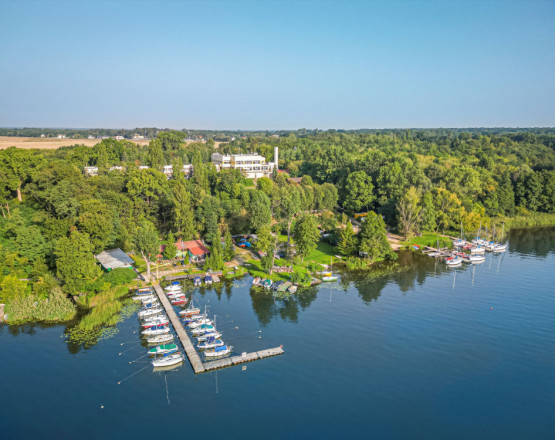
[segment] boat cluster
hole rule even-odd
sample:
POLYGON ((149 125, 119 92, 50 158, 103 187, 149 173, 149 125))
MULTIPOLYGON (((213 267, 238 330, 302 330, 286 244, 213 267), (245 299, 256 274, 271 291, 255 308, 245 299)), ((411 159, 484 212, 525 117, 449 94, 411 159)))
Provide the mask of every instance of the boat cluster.
POLYGON ((498 253, 507 251, 507 243, 496 243, 491 241, 487 241, 477 237, 470 242, 460 239, 453 240, 453 246, 455 250, 448 256, 444 260, 448 266, 457 266, 463 263, 479 264, 485 261, 485 253, 486 251, 498 253))
POLYGON ((133 299, 141 302, 142 306, 138 313, 141 329, 141 337, 146 339, 148 345, 155 345, 155 347, 148 349, 148 355, 155 357, 151 362, 154 367, 161 367, 172 366, 183 362, 183 357, 178 350, 177 344, 174 343, 174 337, 171 333, 168 317, 164 314, 163 309, 153 291, 151 287, 138 289, 133 299))
POLYGON ((197 349, 201 350, 207 359, 211 359, 223 357, 228 355, 232 352, 233 347, 225 344, 221 338, 222 334, 216 327, 216 316, 213 320, 208 318, 206 308, 202 315, 199 308, 193 306, 192 301, 190 307, 180 312, 180 316, 182 317, 187 329, 193 337, 197 339, 197 349))
POLYGON ((273 282, 272 280, 268 279, 263 279, 259 277, 253 278, 252 285, 255 286, 262 287, 269 290, 273 290, 277 292, 284 292, 295 293, 298 289, 297 285, 290 282, 281 280, 273 282))

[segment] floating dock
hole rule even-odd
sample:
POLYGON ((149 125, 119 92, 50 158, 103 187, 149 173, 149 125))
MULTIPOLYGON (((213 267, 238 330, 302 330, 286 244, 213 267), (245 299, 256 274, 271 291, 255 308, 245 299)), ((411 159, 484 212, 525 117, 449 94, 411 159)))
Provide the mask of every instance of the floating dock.
POLYGON ((285 353, 282 346, 250 353, 243 353, 240 355, 216 360, 204 363, 201 360, 173 307, 165 294, 159 284, 154 284, 153 286, 156 293, 167 314, 169 319, 173 326, 183 347, 195 374, 198 374, 214 370, 241 364, 279 355, 285 353))

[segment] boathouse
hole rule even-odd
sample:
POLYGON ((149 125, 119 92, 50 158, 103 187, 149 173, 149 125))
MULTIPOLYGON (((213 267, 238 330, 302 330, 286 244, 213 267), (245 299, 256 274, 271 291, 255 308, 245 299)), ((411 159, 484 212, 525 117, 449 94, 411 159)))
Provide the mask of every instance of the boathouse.
POLYGON ((128 268, 132 267, 133 261, 126 253, 119 248, 115 248, 117 249, 106 250, 95 256, 95 258, 99 261, 101 265, 104 270, 109 271, 119 268, 128 268))

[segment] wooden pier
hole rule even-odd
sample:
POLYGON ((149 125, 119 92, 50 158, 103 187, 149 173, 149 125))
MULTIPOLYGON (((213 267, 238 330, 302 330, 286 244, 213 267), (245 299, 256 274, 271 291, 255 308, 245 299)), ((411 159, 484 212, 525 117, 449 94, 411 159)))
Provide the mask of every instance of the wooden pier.
POLYGON ((228 367, 241 364, 258 360, 274 356, 283 354, 284 352, 283 347, 275 347, 277 348, 268 349, 250 353, 245 353, 241 355, 212 361, 203 364, 205 372, 228 367))
POLYGON ((173 307, 165 294, 159 284, 154 284, 153 286, 156 293, 167 314, 169 319, 173 326, 183 347, 191 365, 195 373, 197 374, 228 367, 271 357, 283 354, 284 352, 283 347, 278 347, 250 353, 242 353, 241 355, 212 361, 204 363, 201 360, 173 307))
POLYGON ((159 284, 154 284, 153 286, 167 314, 169 319, 173 326, 182 344, 186 354, 195 373, 201 373, 205 370, 202 362, 190 339, 170 302, 165 294, 159 284))

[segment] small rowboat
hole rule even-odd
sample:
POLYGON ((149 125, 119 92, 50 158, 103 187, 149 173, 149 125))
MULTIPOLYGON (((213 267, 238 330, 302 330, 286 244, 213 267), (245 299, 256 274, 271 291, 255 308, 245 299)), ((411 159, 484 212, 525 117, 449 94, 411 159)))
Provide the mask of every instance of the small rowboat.
POLYGON ((155 359, 151 362, 154 367, 163 367, 175 365, 180 363, 183 362, 183 358, 181 354, 178 352, 170 353, 172 352, 169 353, 164 355, 164 357, 158 358, 155 359))
POLYGON ((257 278, 254 278, 252 282, 252 286, 258 286, 262 279, 259 277, 255 277, 257 278))
POLYGON ((445 259, 445 264, 449 266, 456 266, 461 264, 463 260, 462 259, 460 256, 457 255, 453 257, 449 257, 445 259))
POLYGON ((166 344, 155 347, 148 350, 148 354, 151 355, 156 355, 165 354, 173 351, 177 351, 178 346, 174 343, 170 343, 172 344, 166 344))

